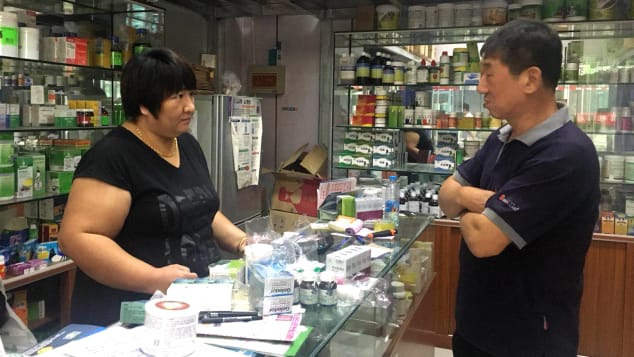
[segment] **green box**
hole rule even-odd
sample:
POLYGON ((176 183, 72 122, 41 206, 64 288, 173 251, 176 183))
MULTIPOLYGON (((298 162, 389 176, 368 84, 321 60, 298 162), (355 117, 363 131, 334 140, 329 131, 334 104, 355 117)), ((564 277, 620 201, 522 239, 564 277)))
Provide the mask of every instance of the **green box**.
POLYGON ((51 148, 49 158, 49 166, 50 170, 59 171, 67 171, 74 172, 76 164, 78 163, 81 157, 82 152, 80 148, 76 147, 62 146, 55 146, 51 148))
POLYGON ((29 154, 32 158, 33 168, 33 196, 39 196, 45 194, 46 190, 46 156, 43 154, 36 153, 38 154, 29 154))
POLYGON ((70 171, 58 171, 50 170, 47 176, 47 184, 48 192, 61 194, 69 192, 72 182, 74 172, 70 171))
POLYGON ((16 186, 15 184, 16 192, 16 197, 18 198, 33 197, 33 158, 30 156, 23 156, 21 155, 15 158, 16 186))

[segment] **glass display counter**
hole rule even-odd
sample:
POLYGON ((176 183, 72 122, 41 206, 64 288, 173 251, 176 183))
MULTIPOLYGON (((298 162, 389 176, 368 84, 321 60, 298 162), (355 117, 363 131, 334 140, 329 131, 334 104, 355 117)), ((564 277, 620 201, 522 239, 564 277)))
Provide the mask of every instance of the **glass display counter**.
MULTIPOLYGON (((406 326, 407 318, 394 321, 385 321, 381 323, 382 318, 378 316, 374 322, 364 318, 356 318, 363 303, 348 306, 322 307, 310 308, 306 310, 302 320, 302 325, 311 326, 313 330, 296 356, 319 356, 342 355, 338 352, 334 352, 331 343, 339 339, 345 339, 345 333, 368 336, 368 340, 381 342, 371 347, 375 355, 379 356, 392 349, 406 326)), ((401 216, 399 218, 399 229, 397 237, 397 246, 392 253, 383 259, 385 265, 380 271, 373 273, 373 277, 384 277, 395 270, 397 264, 401 261, 417 239, 433 220, 430 216, 423 215, 401 216)), ((422 299, 432 279, 428 279, 421 291, 414 296, 413 302, 409 307, 408 315, 415 311, 415 307, 422 299)), ((360 351, 356 351, 354 345, 347 344, 347 352, 358 356, 360 351)))

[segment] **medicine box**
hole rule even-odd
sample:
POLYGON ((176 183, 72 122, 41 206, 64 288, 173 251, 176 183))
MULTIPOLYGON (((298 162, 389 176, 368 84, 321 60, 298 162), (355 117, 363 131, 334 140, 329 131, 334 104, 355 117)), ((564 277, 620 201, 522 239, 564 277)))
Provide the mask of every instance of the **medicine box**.
POLYGON ((351 245, 343 249, 328 254, 326 258, 326 269, 335 272, 342 272, 348 277, 360 271, 370 267, 371 261, 370 248, 366 246, 351 245))

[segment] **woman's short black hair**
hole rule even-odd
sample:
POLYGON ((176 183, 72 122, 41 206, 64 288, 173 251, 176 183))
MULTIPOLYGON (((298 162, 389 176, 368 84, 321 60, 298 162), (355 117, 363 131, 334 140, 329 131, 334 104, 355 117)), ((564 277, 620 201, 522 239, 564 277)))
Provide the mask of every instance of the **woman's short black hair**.
POLYGON ((134 119, 141 114, 139 106, 145 106, 157 118, 163 100, 170 96, 183 90, 193 90, 196 86, 196 80, 195 75, 190 65, 187 61, 170 49, 160 48, 155 48, 146 51, 133 57, 124 67, 121 78, 121 90, 122 104, 127 119, 134 119))
POLYGON ((511 73, 515 75, 532 66, 540 68, 545 87, 555 90, 561 74, 562 54, 562 43, 557 33, 548 25, 539 21, 519 19, 508 23, 493 33, 485 42, 481 49, 480 54, 483 58, 495 57, 508 66, 511 73))

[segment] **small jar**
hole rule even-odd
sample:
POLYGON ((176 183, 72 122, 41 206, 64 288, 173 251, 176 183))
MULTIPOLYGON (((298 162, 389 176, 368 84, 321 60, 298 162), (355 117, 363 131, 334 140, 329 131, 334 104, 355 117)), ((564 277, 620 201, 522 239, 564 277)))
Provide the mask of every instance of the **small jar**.
POLYGON ((579 72, 578 67, 578 63, 577 63, 571 62, 573 63, 566 63, 564 73, 564 79, 565 83, 568 83, 573 84, 578 83, 579 72))
POLYGON ((337 295, 336 291, 337 287, 337 283, 335 281, 335 273, 331 271, 325 271, 320 273, 320 281, 318 287, 318 301, 321 306, 333 306, 337 304, 337 295))
POLYGON ((312 271, 305 271, 302 275, 302 281, 299 287, 299 299, 302 306, 312 306, 318 304, 318 292, 316 282, 317 274, 312 271))
POLYGON ((454 130, 457 126, 457 116, 455 112, 450 112, 448 118, 448 128, 454 128, 454 130))

